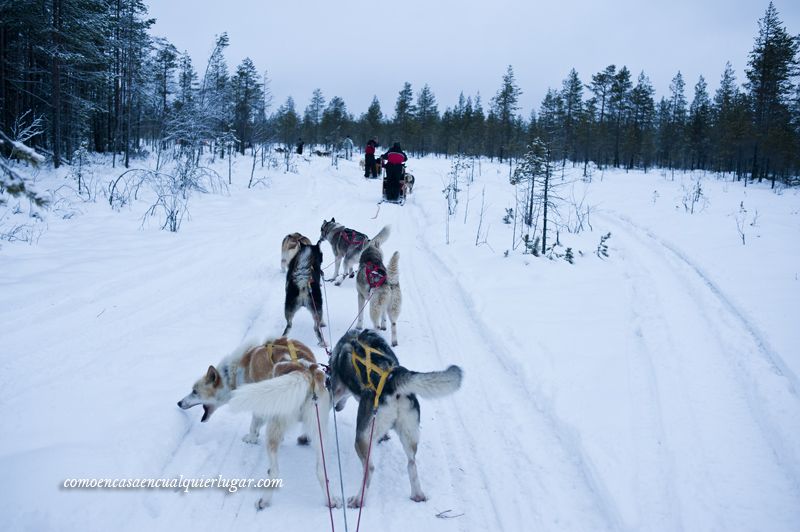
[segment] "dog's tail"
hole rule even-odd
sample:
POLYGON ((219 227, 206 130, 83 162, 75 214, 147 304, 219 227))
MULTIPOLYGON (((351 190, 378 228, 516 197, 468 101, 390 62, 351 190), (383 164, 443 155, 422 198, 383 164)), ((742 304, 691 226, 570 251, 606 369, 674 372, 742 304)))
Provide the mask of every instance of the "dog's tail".
POLYGON ((369 242, 377 247, 380 247, 388 238, 390 234, 390 225, 387 225, 382 228, 378 234, 373 237, 369 242))
POLYGON ((446 370, 422 373, 411 371, 401 367, 396 369, 393 373, 393 377, 396 383, 396 393, 405 394, 413 393, 424 398, 436 398, 452 394, 460 388, 463 376, 463 371, 459 366, 451 365, 446 370))
POLYGON ((311 391, 310 381, 306 375, 298 371, 290 373, 271 379, 245 385, 235 390, 229 403, 230 408, 234 411, 248 411, 263 418, 280 417, 289 417, 299 409, 310 395, 311 391))
POLYGON ((399 253, 397 250, 392 256, 389 262, 387 269, 387 282, 391 284, 397 284, 399 281, 399 253))

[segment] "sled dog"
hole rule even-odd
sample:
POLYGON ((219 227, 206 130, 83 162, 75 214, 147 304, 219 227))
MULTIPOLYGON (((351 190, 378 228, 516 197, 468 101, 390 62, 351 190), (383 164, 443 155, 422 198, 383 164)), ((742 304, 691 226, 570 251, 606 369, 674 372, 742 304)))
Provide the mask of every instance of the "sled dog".
POLYGON ((299 250, 300 244, 311 245, 311 241, 306 237, 299 233, 295 232, 287 235, 283 238, 281 249, 281 272, 286 272, 289 263, 299 250))
POLYGON ((398 345, 396 322, 401 309, 402 297, 399 281, 399 252, 395 252, 390 259, 388 269, 383 263, 382 253, 378 244, 374 239, 363 251, 359 260, 359 267, 356 280, 358 299, 358 315, 357 328, 363 328, 363 308, 372 290, 372 295, 370 299, 370 316, 374 329, 386 330, 387 315, 391 326, 391 343, 393 347, 398 345))
POLYGON ((419 438, 420 407, 416 395, 426 398, 442 397, 455 392, 460 386, 462 379, 462 369, 452 364, 446 370, 426 373, 414 372, 400 366, 392 349, 377 332, 368 329, 360 332, 353 330, 345 334, 336 345, 330 359, 331 381, 330 385, 337 411, 343 409, 348 392, 359 400, 356 433, 355 448, 363 466, 362 473, 368 471, 365 488, 356 495, 348 498, 348 507, 359 507, 366 496, 374 466, 366 463, 370 437, 373 410, 377 408, 373 436, 374 441, 381 439, 391 427, 397 433, 407 457, 407 467, 411 489, 411 499, 417 502, 425 501, 426 497, 421 488, 416 465, 416 454, 419 438))
POLYGON ((323 309, 323 301, 320 286, 322 262, 322 254, 319 245, 306 245, 301 243, 297 253, 289 263, 286 279, 285 315, 286 321, 286 326, 283 332, 283 336, 288 335, 292 327, 292 322, 295 314, 299 308, 304 307, 311 312, 314 322, 314 330, 320 346, 327 347, 319 327, 325 326, 322 313, 323 309))
POLYGON ((333 249, 335 260, 334 285, 340 285, 346 276, 354 277, 353 265, 358 261, 362 250, 372 241, 377 241, 379 245, 389 237, 390 227, 386 226, 371 240, 364 234, 339 224, 333 218, 329 221, 323 220, 319 242, 327 240, 333 249), (343 267, 342 278, 339 279, 340 264, 343 260, 343 267))
MULTIPOLYGON (((228 404, 233 411, 252 411, 250 430, 242 439, 248 443, 257 443, 260 427, 267 423, 267 451, 270 463, 268 474, 271 478, 280 478, 277 452, 286 429, 299 419, 303 424, 305 434, 297 439, 300 444, 311 442, 317 454, 317 473, 324 495, 325 483, 319 448, 319 438, 314 401, 316 396, 320 412, 320 428, 325 438, 330 400, 325 387, 325 372, 317 363, 311 349, 299 341, 283 338, 257 343, 248 343, 236 350, 217 366, 209 366, 207 373, 195 383, 190 393, 178 402, 179 408, 186 409, 202 404, 204 412, 201 422, 206 422, 218 407, 228 404)), ((269 505, 274 489, 266 489, 257 504, 259 510, 269 505)), ((332 505, 340 505, 341 501, 332 499, 332 505)))
POLYGON ((365 169, 365 163, 364 159, 360 159, 359 162, 359 166, 361 171, 363 172, 365 169))
POLYGON ((403 179, 403 183, 404 189, 406 194, 412 194, 415 181, 414 175, 405 171, 403 179))

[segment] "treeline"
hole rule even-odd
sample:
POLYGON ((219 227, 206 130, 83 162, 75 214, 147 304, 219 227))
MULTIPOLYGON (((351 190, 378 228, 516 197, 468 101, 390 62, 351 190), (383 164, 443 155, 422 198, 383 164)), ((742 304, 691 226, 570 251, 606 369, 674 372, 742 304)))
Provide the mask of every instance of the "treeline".
POLYGON ((414 94, 411 84, 405 82, 391 111, 384 111, 376 97, 358 118, 349 113, 342 97, 327 99, 318 88, 301 111, 291 97, 273 110, 267 77, 247 58, 231 72, 223 55, 229 39, 225 33, 214 41, 212 54, 199 73, 188 56, 178 52, 170 42, 150 37, 146 6, 141 0, 7 0, 0 5, 0 129, 11 137, 28 130, 27 143, 50 156, 55 166, 70 160, 79 148, 120 156, 127 167, 131 158, 191 144, 198 153, 207 148, 222 156, 278 142, 291 146, 301 138, 308 144, 335 149, 347 134, 362 146, 371 137, 385 145, 397 139, 413 154, 461 154, 506 159, 520 157, 534 138, 543 138, 555 159, 589 167, 700 169, 733 173, 740 178, 768 179, 790 182, 800 174, 800 41, 786 31, 772 2, 767 9, 748 59, 744 82, 740 85, 730 64, 725 65, 718 90, 711 96, 703 76, 694 83, 690 100, 680 71, 671 82, 669 94, 658 99, 647 76, 613 64, 583 80, 573 69, 558 89, 550 89, 537 111, 525 118, 519 114, 521 90, 509 65, 496 94, 484 103, 480 95, 461 95, 457 104, 440 112, 433 90, 426 84, 414 94))

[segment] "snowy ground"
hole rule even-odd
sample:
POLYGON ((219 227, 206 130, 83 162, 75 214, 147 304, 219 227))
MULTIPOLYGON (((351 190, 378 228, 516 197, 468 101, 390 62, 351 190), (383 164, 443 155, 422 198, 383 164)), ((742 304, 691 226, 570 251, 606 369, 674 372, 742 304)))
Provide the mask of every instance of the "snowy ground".
MULTIPOLYGON (((268 510, 255 512, 256 491, 67 490, 60 487, 66 478, 266 477, 267 459, 262 447, 242 443, 250 419, 223 409, 204 425, 198 409, 182 411, 175 404, 204 371, 247 338, 280 334, 283 328, 283 276, 279 270, 281 237, 296 230, 316 240, 322 219, 330 217, 369 234, 393 224, 384 252, 399 250, 404 305, 399 324, 398 357, 408 368, 425 371, 456 363, 465 369, 464 387, 452 397, 422 403, 422 439, 417 460, 428 503, 410 502, 404 455, 396 438, 375 447, 376 472, 362 530, 800 530, 800 331, 795 322, 800 292, 800 194, 704 178, 700 213, 687 214, 681 201, 694 176, 595 171, 590 185, 577 181, 575 194, 593 205, 590 231, 560 237, 576 254, 575 264, 511 252, 511 228, 500 220, 514 199, 505 168, 485 161, 450 222, 450 245, 445 245, 445 201, 441 193, 451 161, 433 158, 411 162, 417 189, 406 206, 375 206, 380 183, 362 179, 356 161, 341 161, 337 170, 324 158, 299 161, 296 173, 269 172, 268 185, 246 190, 251 162, 237 160, 230 194, 194 196, 180 233, 162 232, 152 223, 140 228, 144 201, 114 213, 105 202, 61 205, 59 213, 80 211, 65 220, 51 213, 36 245, 4 242, 0 252, 0 397, 2 408, 0 530, 144 530, 227 529, 324 530, 330 526, 314 475, 312 449, 294 445, 295 429, 286 439, 280 453, 284 485, 268 510), (482 187, 486 186, 485 244, 475 246, 482 187), (611 232, 608 259, 594 254, 602 235, 611 232), (746 210, 744 246, 735 223, 741 204, 746 210)), ((356 295, 352 279, 340 286, 326 285, 329 329, 334 343, 356 317, 356 295)), ((355 405, 352 400, 339 418, 346 495, 356 492, 361 473, 353 448, 355 405)), ((315 346, 309 314, 299 311, 292 336, 315 346)), ((98 181, 119 175, 119 170, 95 167, 98 181)), ((53 188, 64 182, 61 176, 45 176, 39 186, 53 188)), ((334 513, 337 529, 344 530, 340 511, 334 513)), ((323 244, 326 265, 333 259, 328 245, 323 244)), ((347 510, 352 531, 357 511, 347 510)))

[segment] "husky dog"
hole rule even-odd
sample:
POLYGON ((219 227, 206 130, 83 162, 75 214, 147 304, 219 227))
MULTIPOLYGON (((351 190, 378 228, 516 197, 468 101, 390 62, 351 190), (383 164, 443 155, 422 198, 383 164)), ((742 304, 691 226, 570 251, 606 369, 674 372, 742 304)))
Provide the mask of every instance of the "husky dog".
POLYGON ((281 249, 281 272, 286 272, 288 264, 297 253, 301 244, 312 245, 311 241, 306 237, 299 233, 295 232, 287 235, 283 238, 281 249))
POLYGON ((399 282, 399 252, 395 252, 391 257, 388 268, 384 267, 381 250, 378 243, 374 239, 363 251, 360 258, 356 282, 358 297, 358 316, 357 329, 363 328, 363 310, 365 302, 372 292, 370 303, 370 316, 374 328, 386 330, 387 314, 391 325, 392 347, 398 346, 396 322, 401 309, 402 299, 399 282))
POLYGON ((365 163, 364 159, 360 159, 359 162, 360 170, 363 172, 365 169, 365 163))
POLYGON ((345 334, 336 345, 330 359, 331 381, 330 385, 337 411, 343 409, 348 392, 359 399, 356 433, 355 448, 367 475, 365 488, 358 494, 348 499, 348 507, 359 507, 366 494, 374 467, 372 463, 366 464, 370 439, 372 415, 376 413, 373 436, 376 440, 382 438, 391 427, 398 435, 408 460, 407 467, 411 488, 411 499, 417 502, 426 500, 419 481, 415 459, 419 438, 420 407, 416 396, 431 398, 449 395, 459 389, 462 379, 462 369, 453 364, 443 371, 424 373, 414 372, 400 366, 394 353, 384 339, 375 331, 367 330, 359 332, 352 330, 345 334))
POLYGON ((403 182, 404 190, 406 194, 412 194, 413 190, 415 179, 413 174, 405 172, 403 178, 403 182))
POLYGON ((322 315, 323 301, 320 287, 322 255, 319 245, 306 245, 301 243, 298 252, 289 263, 286 280, 285 316, 286 320, 286 326, 283 332, 284 337, 291 331, 293 317, 300 307, 306 307, 312 314, 314 321, 314 330, 320 346, 327 347, 319 327, 325 326, 322 315))
MULTIPOLYGON (((333 218, 329 221, 323 220, 319 242, 327 240, 333 249, 335 260, 334 284, 339 286, 346 276, 354 277, 353 266, 359 259, 361 253, 371 240, 364 234, 339 224, 333 218), (343 269, 342 278, 338 279, 342 258, 343 260, 343 269)), ((383 243, 388 237, 391 229, 387 224, 372 240, 379 244, 383 243)))
MULTIPOLYGON (((325 437, 330 400, 325 388, 325 372, 318 364, 310 348, 298 341, 285 338, 254 344, 246 344, 224 359, 217 367, 209 366, 207 373, 195 383, 191 393, 178 402, 179 408, 186 409, 202 404, 204 412, 201 422, 206 422, 218 407, 227 404, 235 411, 252 411, 250 430, 242 439, 248 443, 257 443, 260 428, 267 422, 267 450, 270 464, 268 474, 273 478, 280 478, 277 453, 286 428, 299 420, 303 423, 305 434, 298 438, 298 443, 305 444, 311 441, 317 454, 317 473, 324 495, 326 491, 324 475, 318 447, 319 439, 306 436, 317 433, 315 398, 322 413, 320 417, 320 430, 325 437)), ((256 505, 260 510, 268 505, 274 491, 268 488, 256 505)), ((337 499, 331 502, 336 507, 342 503, 337 499)))

